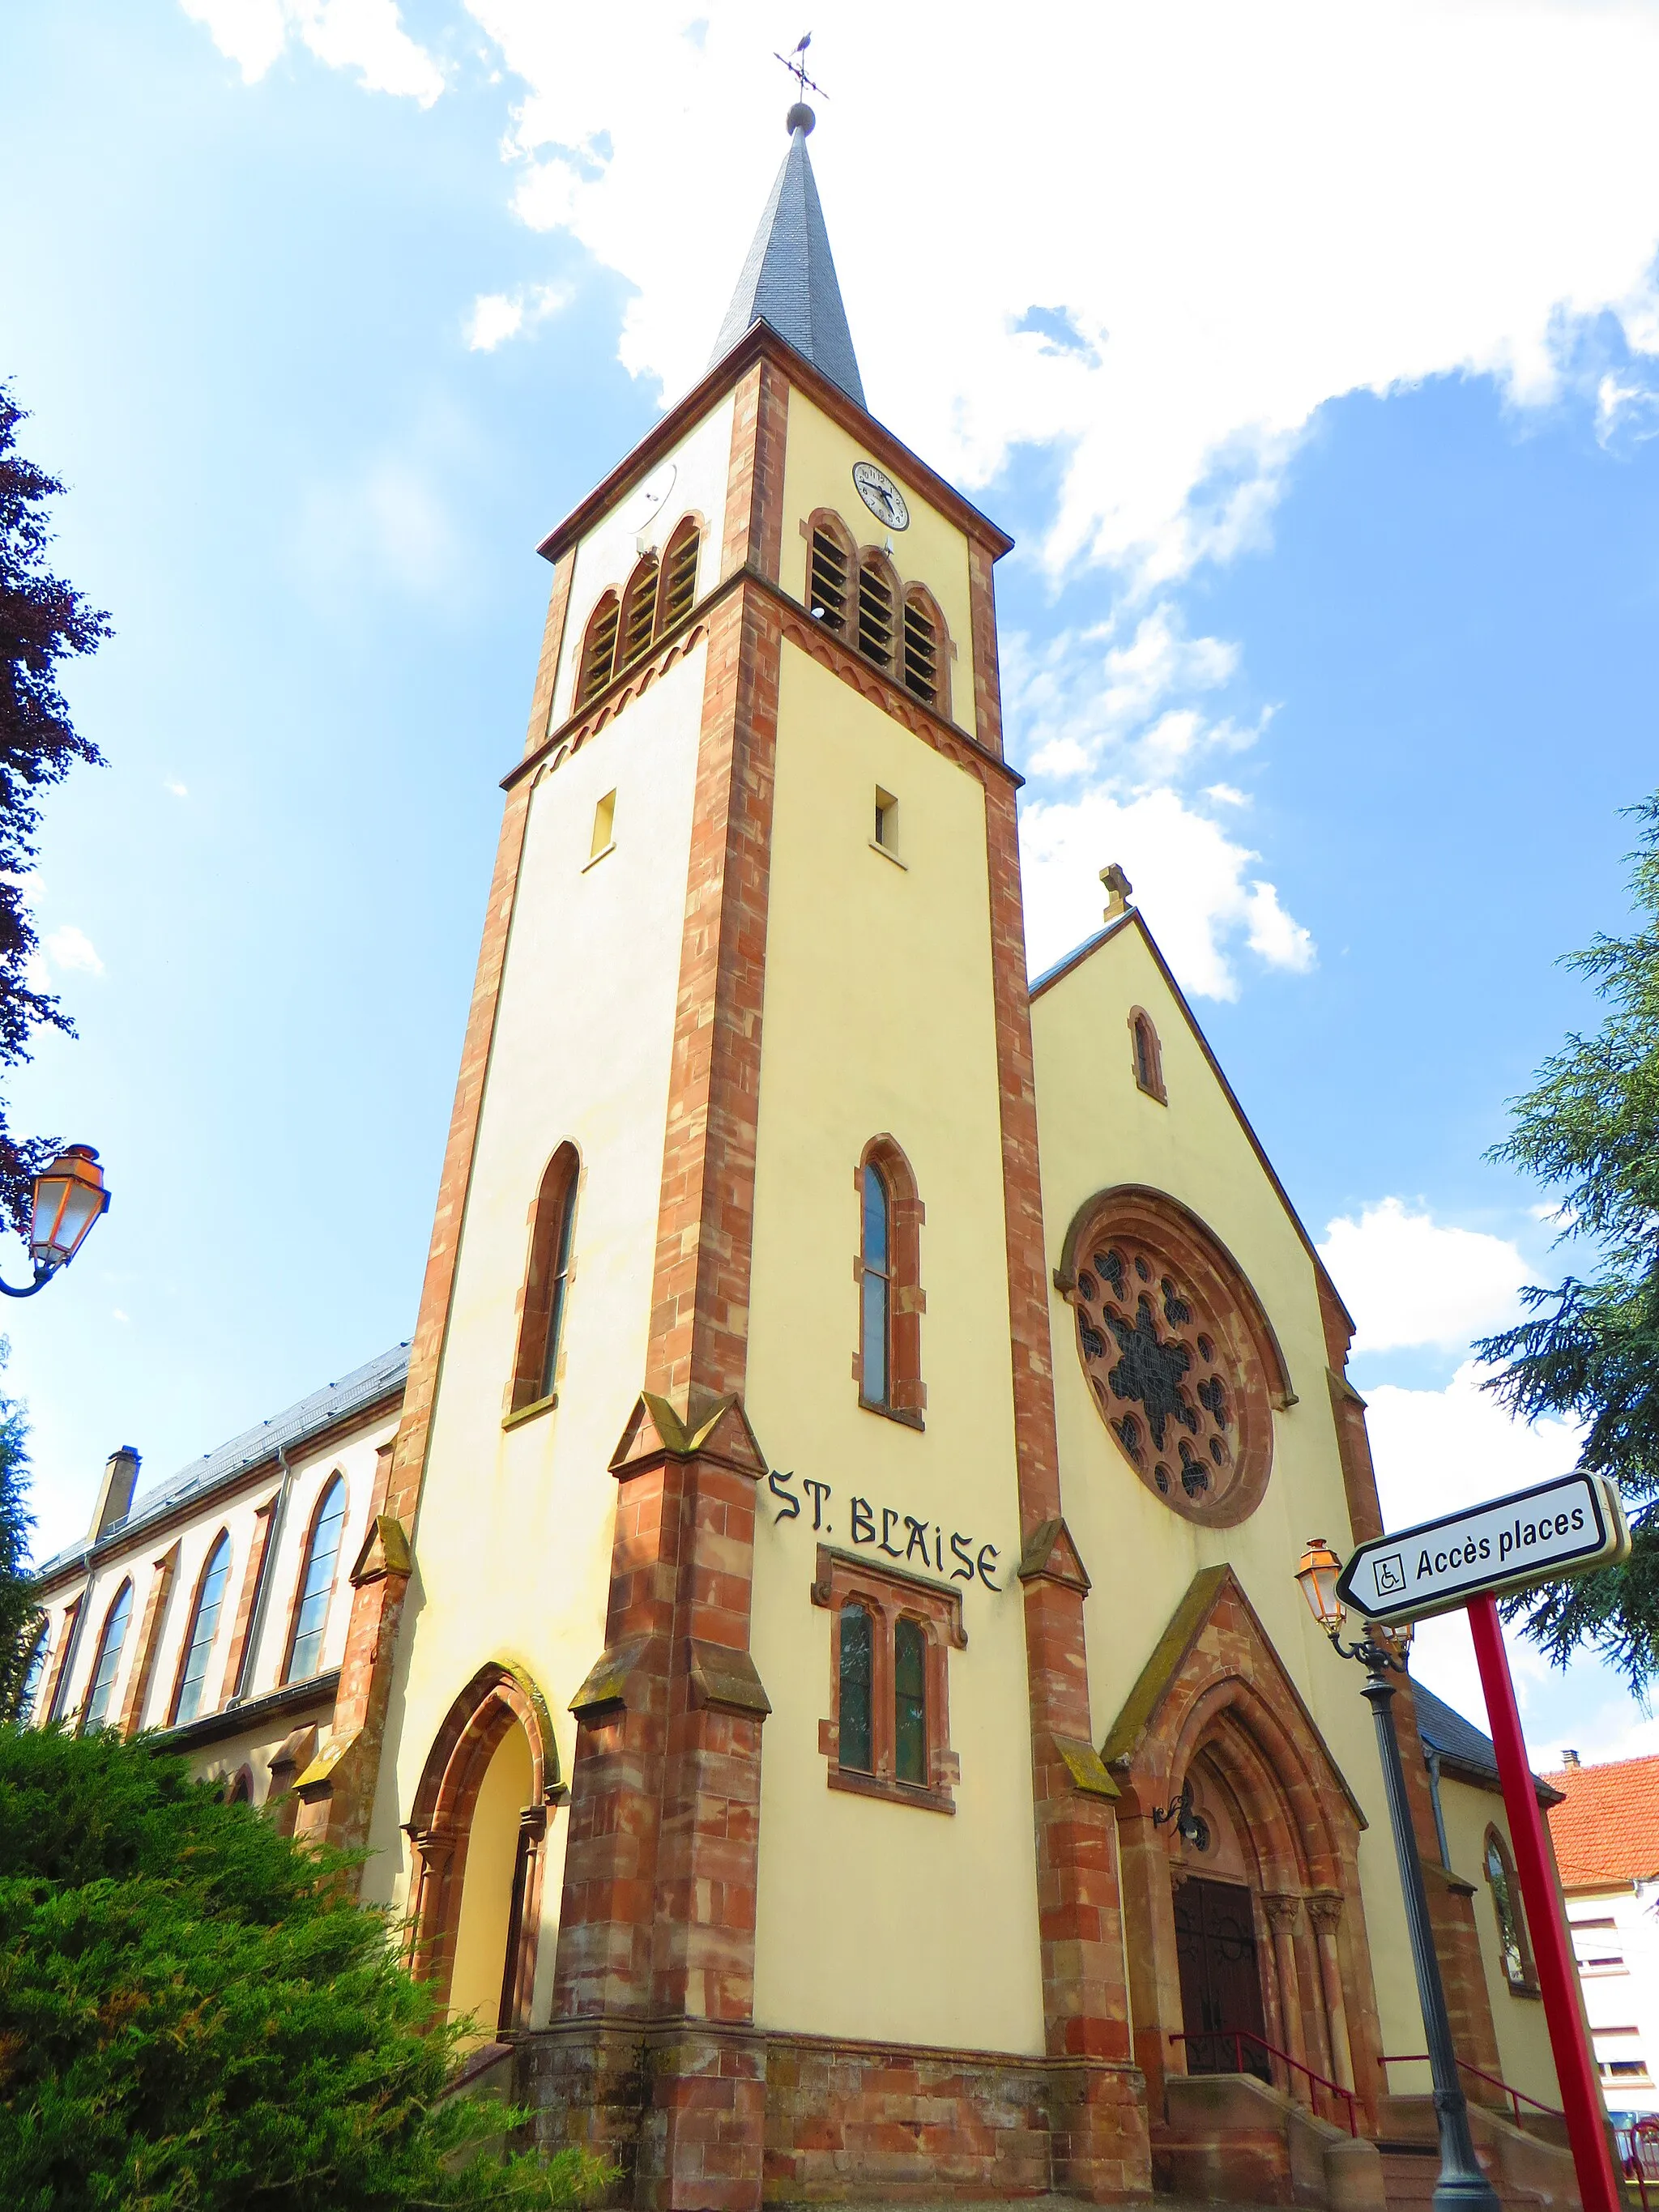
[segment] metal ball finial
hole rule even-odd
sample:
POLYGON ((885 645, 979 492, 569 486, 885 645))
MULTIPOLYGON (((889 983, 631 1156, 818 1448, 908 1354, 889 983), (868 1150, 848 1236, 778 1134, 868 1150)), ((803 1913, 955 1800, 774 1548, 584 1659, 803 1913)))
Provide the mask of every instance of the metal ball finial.
POLYGON ((788 111, 786 120, 787 131, 792 137, 798 130, 805 135, 810 134, 815 126, 816 118, 814 111, 804 102, 796 102, 788 111))

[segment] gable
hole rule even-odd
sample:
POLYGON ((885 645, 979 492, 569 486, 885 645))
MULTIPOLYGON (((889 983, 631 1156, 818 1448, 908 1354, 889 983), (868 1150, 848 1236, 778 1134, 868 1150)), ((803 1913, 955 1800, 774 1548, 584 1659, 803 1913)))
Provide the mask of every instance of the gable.
POLYGON ((1052 1246, 1091 1194, 1117 1184, 1136 1183, 1164 1192, 1195 1215, 1237 1258, 1275 1328, 1283 1333, 1282 1294, 1304 1306, 1310 1289, 1325 1297, 1350 1334, 1353 1327, 1301 1219, 1142 917, 1133 908, 1038 980, 1031 991, 1031 1018, 1046 1214, 1052 1246), (1160 1049, 1163 1097, 1150 1096, 1137 1082, 1132 1018, 1139 1010, 1151 1018, 1160 1049))

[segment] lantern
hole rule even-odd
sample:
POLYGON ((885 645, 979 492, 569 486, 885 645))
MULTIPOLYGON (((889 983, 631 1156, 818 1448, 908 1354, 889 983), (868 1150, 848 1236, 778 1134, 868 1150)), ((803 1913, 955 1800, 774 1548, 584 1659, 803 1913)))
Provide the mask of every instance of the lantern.
POLYGON ((76 1143, 67 1146, 34 1179, 29 1249, 38 1275, 50 1274, 72 1260, 94 1224, 111 1203, 94 1148, 76 1143))
POLYGON ((1323 1536, 1310 1540, 1295 1575, 1316 1622, 1334 1640, 1341 1630, 1346 1611, 1335 1591, 1341 1570, 1341 1563, 1323 1536))

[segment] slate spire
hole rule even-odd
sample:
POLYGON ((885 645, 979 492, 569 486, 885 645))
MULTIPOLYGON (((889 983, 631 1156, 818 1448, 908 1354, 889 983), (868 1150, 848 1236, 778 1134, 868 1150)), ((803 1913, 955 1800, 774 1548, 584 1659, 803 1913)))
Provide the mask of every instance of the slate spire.
POLYGON ((816 119, 811 107, 799 101, 788 111, 789 148, 761 220, 715 344, 710 367, 734 346, 755 323, 763 320, 859 404, 865 407, 865 397, 805 142, 816 119))

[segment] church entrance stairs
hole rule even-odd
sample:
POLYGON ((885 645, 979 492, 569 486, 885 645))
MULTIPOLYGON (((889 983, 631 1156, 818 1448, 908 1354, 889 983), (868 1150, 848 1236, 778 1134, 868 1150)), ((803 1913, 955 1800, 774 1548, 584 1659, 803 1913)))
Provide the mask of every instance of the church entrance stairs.
MULTIPOLYGON (((1480 2161, 1508 2212, 1577 2212, 1580 2202, 1573 2160, 1564 2142, 1551 2140, 1550 2115, 1540 2116, 1540 2127, 1521 2126, 1488 2107, 1471 2101, 1468 2110, 1471 2131, 1480 2161)), ((1389 2212, 1415 2212, 1430 2205, 1438 2172, 1437 2125, 1431 2096, 1386 2096, 1379 2104, 1378 2137, 1389 2212)))

